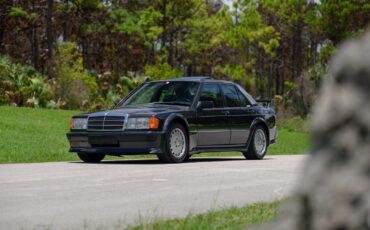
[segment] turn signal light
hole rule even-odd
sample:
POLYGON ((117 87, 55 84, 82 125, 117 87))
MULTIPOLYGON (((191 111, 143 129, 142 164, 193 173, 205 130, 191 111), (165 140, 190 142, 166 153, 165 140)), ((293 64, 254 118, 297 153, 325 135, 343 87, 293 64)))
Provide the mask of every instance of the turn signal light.
POLYGON ((159 119, 155 117, 150 117, 149 120, 149 129, 157 129, 159 126, 159 119))
POLYGON ((70 122, 69 126, 71 130, 73 126, 73 119, 71 117, 70 122))

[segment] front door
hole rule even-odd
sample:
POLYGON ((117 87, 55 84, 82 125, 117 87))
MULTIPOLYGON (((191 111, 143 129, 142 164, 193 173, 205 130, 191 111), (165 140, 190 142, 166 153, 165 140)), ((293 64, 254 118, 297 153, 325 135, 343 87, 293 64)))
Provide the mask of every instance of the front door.
POLYGON ((198 140, 198 147, 211 147, 227 145, 229 144, 230 136, 230 128, 228 122, 228 110, 224 108, 222 96, 220 86, 214 83, 212 84, 207 84, 207 83, 203 85, 200 96, 199 101, 212 101, 214 105, 214 108, 208 108, 197 111, 197 118, 198 140))

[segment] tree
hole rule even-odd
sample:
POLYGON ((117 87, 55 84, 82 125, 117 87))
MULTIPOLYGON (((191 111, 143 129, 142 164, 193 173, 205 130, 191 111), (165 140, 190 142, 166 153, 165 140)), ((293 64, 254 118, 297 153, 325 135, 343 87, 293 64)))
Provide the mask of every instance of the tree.
MULTIPOLYGON (((216 78, 232 80, 238 82, 256 97, 272 97, 277 94, 282 96, 286 108, 302 104, 302 97, 293 98, 306 85, 319 86, 329 58, 343 39, 362 33, 370 19, 370 3, 365 0, 326 0, 318 1, 296 0, 235 0, 231 7, 221 4, 221 0, 81 0, 32 0, 28 1, 10 0, 0 0, 0 52, 9 56, 21 64, 32 65, 51 80, 58 77, 55 59, 56 49, 62 41, 74 43, 82 55, 83 70, 77 72, 94 76, 101 87, 100 96, 106 98, 109 90, 122 93, 117 85, 128 83, 121 80, 125 77, 149 75, 152 79, 174 77, 182 75, 210 75, 216 78)), ((301 114, 306 111, 298 106, 295 112, 301 114)), ((111 93, 111 98, 118 96, 111 93)))
POLYGON ((322 16, 321 24, 324 32, 329 39, 336 45, 345 38, 364 31, 364 25, 368 25, 370 21, 370 2, 366 0, 322 0, 319 9, 319 11, 322 16))

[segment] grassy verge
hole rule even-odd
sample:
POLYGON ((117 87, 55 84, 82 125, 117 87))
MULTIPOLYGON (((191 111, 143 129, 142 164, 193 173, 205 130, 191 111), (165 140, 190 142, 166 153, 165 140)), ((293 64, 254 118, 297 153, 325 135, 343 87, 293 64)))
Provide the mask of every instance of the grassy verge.
MULTIPOLYGON (((69 161, 78 160, 76 155, 68 152, 69 146, 66 135, 69 129, 69 120, 72 115, 81 113, 77 111, 55 110, 24 108, 16 108, 4 106, 0 106, 0 163, 42 162, 59 161, 69 161)), ((307 148, 309 144, 308 132, 302 129, 302 120, 295 123, 282 124, 279 130, 279 138, 277 143, 270 147, 268 154, 296 154, 303 153, 307 148)), ((241 154, 236 152, 229 152, 225 153, 205 153, 196 156, 241 156, 241 154)), ((137 158, 137 156, 133 156, 132 158, 137 158)), ((111 156, 110 159, 115 159, 111 156)))
POLYGON ((157 230, 176 229, 180 230, 184 229, 200 229, 204 230, 211 229, 243 229, 246 227, 267 222, 275 219, 279 211, 282 201, 277 201, 272 203, 259 203, 245 206, 241 208, 231 208, 218 211, 209 211, 208 213, 196 215, 189 215, 188 217, 181 219, 158 220, 152 223, 141 224, 137 226, 128 228, 134 230, 157 230))
POLYGON ((66 138, 66 134, 69 129, 69 119, 77 111, 37 109, 25 108, 17 108, 2 106, 0 109, 0 163, 31 162, 62 161, 77 160, 77 157, 73 154, 68 153, 68 143, 66 138))

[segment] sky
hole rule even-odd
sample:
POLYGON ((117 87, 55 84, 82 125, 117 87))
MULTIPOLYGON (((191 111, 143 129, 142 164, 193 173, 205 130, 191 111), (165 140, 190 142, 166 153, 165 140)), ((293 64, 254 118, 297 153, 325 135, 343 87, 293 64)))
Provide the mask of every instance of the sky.
POLYGON ((232 4, 233 0, 221 0, 230 7, 232 6, 232 4))

